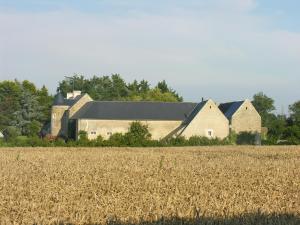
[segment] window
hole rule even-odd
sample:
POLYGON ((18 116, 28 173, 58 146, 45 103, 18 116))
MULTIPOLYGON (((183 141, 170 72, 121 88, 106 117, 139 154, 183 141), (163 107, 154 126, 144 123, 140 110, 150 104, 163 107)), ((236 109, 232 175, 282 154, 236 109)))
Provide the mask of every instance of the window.
POLYGON ((248 110, 248 107, 246 107, 246 110, 248 110))
POLYGON ((112 135, 112 132, 107 132, 107 135, 110 136, 112 135))
POLYGON ((212 129, 208 129, 206 133, 208 138, 212 138, 214 135, 214 131, 212 129))
POLYGON ((92 131, 91 133, 92 135, 96 135, 96 131, 92 131))

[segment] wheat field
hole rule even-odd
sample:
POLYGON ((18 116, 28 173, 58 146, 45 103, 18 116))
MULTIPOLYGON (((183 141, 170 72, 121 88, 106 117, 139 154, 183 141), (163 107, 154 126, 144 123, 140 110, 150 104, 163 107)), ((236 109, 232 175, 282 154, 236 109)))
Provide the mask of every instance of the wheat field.
POLYGON ((300 224, 300 147, 241 147, 230 146, 226 147, 172 148, 34 148, 0 148, 0 224, 120 224, 124 225, 135 224, 247 224, 300 224))

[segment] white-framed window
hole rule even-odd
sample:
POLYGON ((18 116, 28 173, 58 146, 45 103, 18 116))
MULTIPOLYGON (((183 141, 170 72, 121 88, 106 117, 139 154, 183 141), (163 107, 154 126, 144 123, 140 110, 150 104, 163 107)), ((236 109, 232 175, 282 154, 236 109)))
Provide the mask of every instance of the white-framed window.
POLYGON ((109 136, 112 136, 112 132, 107 132, 108 137, 109 136))
POLYGON ((96 135, 98 133, 95 131, 91 131, 92 136, 93 135, 96 135))
POLYGON ((214 136, 214 130, 212 129, 207 129, 206 132, 206 136, 209 138, 213 138, 214 136))

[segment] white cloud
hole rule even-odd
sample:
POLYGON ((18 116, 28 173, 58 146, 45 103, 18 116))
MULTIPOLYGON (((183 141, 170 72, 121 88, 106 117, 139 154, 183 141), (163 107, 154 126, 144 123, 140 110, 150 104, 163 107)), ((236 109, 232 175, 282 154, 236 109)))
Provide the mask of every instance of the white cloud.
MULTIPOLYGON (((0 79, 6 79, 15 77, 33 79, 40 84, 47 83, 54 90, 58 80, 75 72, 91 75, 98 74, 122 73, 127 79, 148 79, 154 82, 165 78, 176 88, 182 89, 184 95, 189 99, 197 99, 201 93, 195 93, 193 97, 187 87, 191 87, 206 92, 218 87, 215 98, 221 95, 226 97, 241 95, 249 98, 256 91, 267 89, 274 95, 278 95, 278 89, 293 88, 300 80, 296 74, 300 72, 300 34, 281 30, 271 29, 272 22, 265 18, 253 15, 251 11, 258 5, 252 0, 215 0, 210 4, 199 4, 195 0, 196 7, 192 9, 186 6, 181 8, 175 6, 171 10, 153 14, 141 12, 120 16, 100 15, 67 10, 38 13, 17 12, 0 14, 0 79), (237 87, 245 87, 244 90, 237 87)), ((287 101, 292 101, 295 97, 300 95, 300 91, 295 89, 293 93, 286 93, 287 101)))

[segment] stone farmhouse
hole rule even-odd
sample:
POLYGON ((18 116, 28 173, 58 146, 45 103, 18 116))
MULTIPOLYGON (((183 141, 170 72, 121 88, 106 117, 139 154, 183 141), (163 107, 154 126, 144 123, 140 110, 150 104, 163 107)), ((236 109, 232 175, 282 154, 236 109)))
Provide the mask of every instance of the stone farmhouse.
POLYGON ((183 136, 187 138, 194 136, 202 136, 210 138, 227 138, 231 129, 237 132, 247 131, 252 132, 260 132, 261 128, 261 120, 259 115, 249 101, 222 104, 218 106, 212 99, 198 103, 191 103, 187 102, 179 103, 155 102, 131 102, 109 101, 95 101, 87 94, 82 94, 79 90, 68 94, 66 99, 60 93, 56 95, 52 108, 51 117, 51 136, 57 136, 68 137, 77 139, 80 131, 86 131, 89 139, 94 139, 101 135, 104 139, 108 139, 113 133, 123 133, 127 132, 129 127, 132 122, 137 121, 147 125, 153 139, 158 140, 170 137, 183 136))

